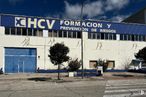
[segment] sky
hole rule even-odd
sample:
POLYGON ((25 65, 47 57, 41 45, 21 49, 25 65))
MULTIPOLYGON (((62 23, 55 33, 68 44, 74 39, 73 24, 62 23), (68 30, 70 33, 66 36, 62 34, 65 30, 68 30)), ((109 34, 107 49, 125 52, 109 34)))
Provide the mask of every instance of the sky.
POLYGON ((47 17, 65 19, 80 19, 81 13, 81 8, 83 3, 83 18, 86 19, 104 20, 111 21, 119 22, 126 18, 132 14, 136 13, 136 12, 145 7, 146 7, 146 0, 0 0, 0 13, 9 14, 21 15, 32 16, 47 17))

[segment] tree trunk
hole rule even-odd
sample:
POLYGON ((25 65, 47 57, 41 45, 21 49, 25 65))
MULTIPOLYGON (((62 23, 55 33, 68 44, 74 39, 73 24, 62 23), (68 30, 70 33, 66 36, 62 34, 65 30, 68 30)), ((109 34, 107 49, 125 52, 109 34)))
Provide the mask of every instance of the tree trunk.
POLYGON ((60 80, 60 64, 58 64, 58 80, 60 80))

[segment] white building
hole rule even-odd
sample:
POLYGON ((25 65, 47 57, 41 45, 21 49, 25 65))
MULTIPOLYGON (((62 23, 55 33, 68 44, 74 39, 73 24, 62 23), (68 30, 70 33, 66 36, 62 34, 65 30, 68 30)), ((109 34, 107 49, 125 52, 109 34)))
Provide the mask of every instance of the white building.
MULTIPOLYGON (((38 68, 41 69, 48 70, 57 68, 50 61, 48 56, 49 52, 49 48, 56 43, 63 43, 70 48, 69 56, 73 59, 77 59, 75 58, 81 59, 81 24, 83 28, 83 53, 84 69, 92 69, 93 65, 97 63, 97 60, 101 59, 106 61, 108 65, 108 69, 124 69, 126 64, 130 62, 131 60, 135 58, 134 55, 136 53, 141 49, 146 46, 146 26, 138 24, 132 24, 116 23, 101 21, 92 21, 86 20, 81 22, 73 20, 62 20, 45 18, 35 17, 22 16, 10 15, 5 15, 1 14, 0 17, 0 67, 3 71, 7 73, 26 72, 35 72, 38 68)), ((68 63, 63 63, 66 64, 68 63)))

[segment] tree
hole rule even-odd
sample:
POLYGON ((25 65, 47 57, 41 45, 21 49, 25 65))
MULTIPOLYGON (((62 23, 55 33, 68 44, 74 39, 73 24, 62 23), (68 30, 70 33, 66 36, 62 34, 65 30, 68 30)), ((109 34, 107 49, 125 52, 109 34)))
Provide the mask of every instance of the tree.
POLYGON ((107 67, 107 63, 106 60, 100 59, 98 59, 97 62, 98 63, 93 66, 96 68, 99 66, 102 66, 103 68, 104 73, 106 71, 108 66, 107 67))
POLYGON ((69 60, 69 56, 66 55, 69 53, 69 48, 63 44, 57 43, 55 44, 53 45, 55 46, 50 47, 50 51, 49 49, 50 55, 49 56, 51 61, 54 65, 58 65, 58 80, 60 80, 60 65, 64 62, 68 61, 69 60))
POLYGON ((144 47, 144 48, 138 51, 139 52, 135 54, 135 57, 138 59, 146 61, 146 47, 144 47))
POLYGON ((81 63, 82 62, 78 61, 78 59, 74 59, 76 60, 71 60, 68 65, 68 71, 72 71, 70 72, 74 71, 76 71, 81 67, 81 63))

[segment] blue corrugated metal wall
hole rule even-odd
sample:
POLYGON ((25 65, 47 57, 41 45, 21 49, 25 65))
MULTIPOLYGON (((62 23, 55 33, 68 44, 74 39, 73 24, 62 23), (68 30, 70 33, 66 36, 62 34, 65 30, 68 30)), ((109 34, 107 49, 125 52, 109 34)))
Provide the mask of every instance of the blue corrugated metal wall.
POLYGON ((5 48, 5 73, 17 73, 24 72, 26 73, 31 72, 35 72, 36 70, 36 49, 32 48, 5 48))

